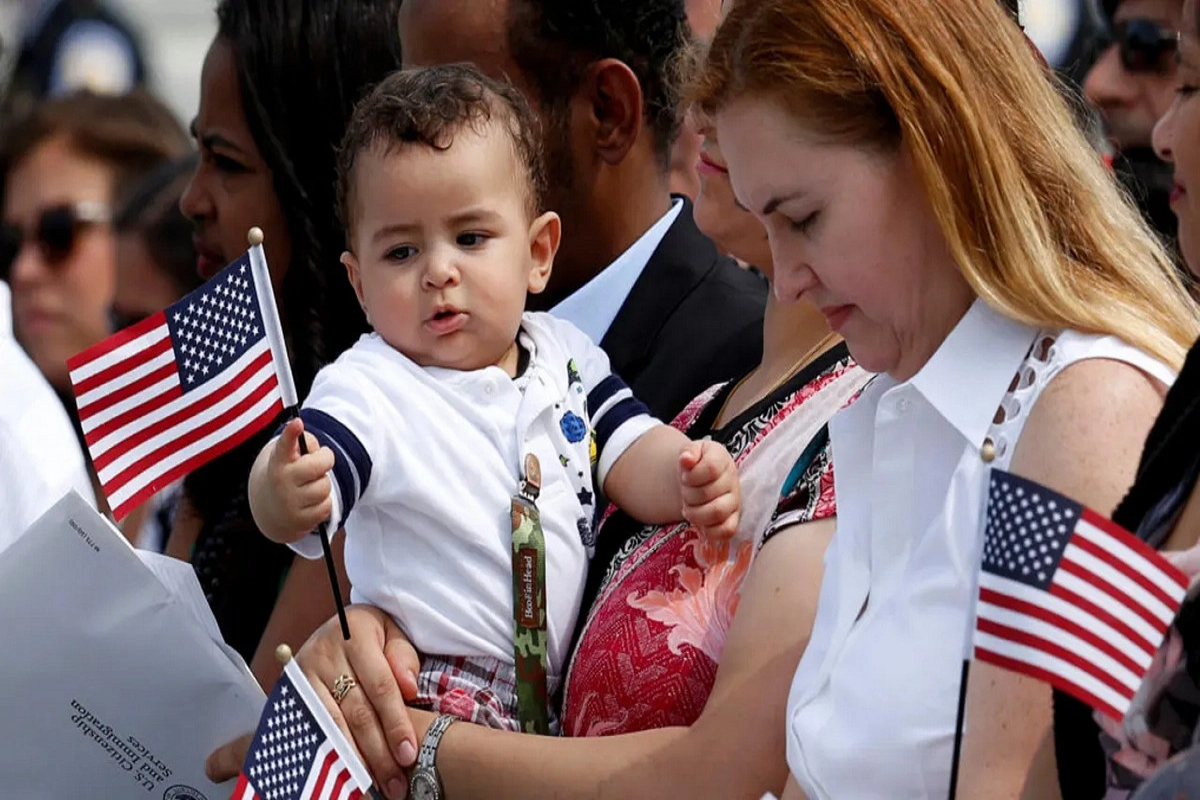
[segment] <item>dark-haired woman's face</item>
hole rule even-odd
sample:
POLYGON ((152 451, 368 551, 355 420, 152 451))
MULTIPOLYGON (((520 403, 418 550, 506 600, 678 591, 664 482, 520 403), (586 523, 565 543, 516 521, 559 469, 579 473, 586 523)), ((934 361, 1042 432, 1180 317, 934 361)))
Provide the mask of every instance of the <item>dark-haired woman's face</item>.
POLYGON ((1171 207, 1179 221, 1178 236, 1181 252, 1187 265, 1193 274, 1200 277, 1200 95, 1200 33, 1196 25, 1197 3, 1193 0, 1187 0, 1184 7, 1184 20, 1178 44, 1174 100, 1166 113, 1158 122, 1154 130, 1153 142, 1158 155, 1173 166, 1175 184, 1171 196, 1171 207))
POLYGON ((243 109, 232 48, 223 39, 215 39, 209 49, 202 70, 199 112, 192 126, 201 154, 199 166, 181 200, 182 212, 195 223, 195 244, 198 256, 197 269, 207 279, 246 250, 248 230, 256 225, 264 231, 266 253, 277 295, 291 257, 291 243, 281 205, 275 192, 271 173, 261 155, 248 127, 243 109))

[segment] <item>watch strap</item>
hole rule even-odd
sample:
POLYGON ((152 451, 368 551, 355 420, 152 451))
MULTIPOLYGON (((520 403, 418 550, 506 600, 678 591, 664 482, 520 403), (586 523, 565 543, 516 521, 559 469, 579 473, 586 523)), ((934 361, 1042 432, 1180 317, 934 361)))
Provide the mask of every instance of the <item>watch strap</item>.
POLYGON ((450 715, 442 714, 437 717, 428 729, 419 749, 416 767, 420 769, 429 769, 436 775, 436 760, 437 750, 443 735, 450 725, 457 721, 457 717, 450 715))

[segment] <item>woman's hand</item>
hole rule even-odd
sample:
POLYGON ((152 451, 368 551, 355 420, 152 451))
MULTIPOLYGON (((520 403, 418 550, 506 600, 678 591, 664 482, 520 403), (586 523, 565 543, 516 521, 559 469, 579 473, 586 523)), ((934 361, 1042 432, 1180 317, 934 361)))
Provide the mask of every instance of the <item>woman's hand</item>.
MULTIPOLYGON (((331 619, 315 632, 295 656, 298 663, 334 720, 355 744, 376 782, 390 798, 403 798, 407 792, 403 770, 416 762, 417 739, 405 705, 416 693, 417 654, 398 627, 384 612, 370 606, 352 606, 346 610, 352 639, 343 641, 338 620, 331 619), (342 675, 351 676, 358 684, 345 695, 340 705, 333 698, 331 686, 342 675)), ((252 738, 247 735, 216 750, 207 762, 206 771, 210 779, 219 782, 237 776, 252 738)))

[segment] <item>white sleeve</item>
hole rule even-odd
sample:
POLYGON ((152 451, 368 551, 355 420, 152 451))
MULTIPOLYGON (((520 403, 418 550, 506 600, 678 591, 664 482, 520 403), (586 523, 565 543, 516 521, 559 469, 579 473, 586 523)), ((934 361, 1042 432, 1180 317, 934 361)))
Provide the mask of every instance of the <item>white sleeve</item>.
MULTIPOLYGON (((300 413, 306 432, 311 433, 322 446, 330 447, 335 456, 335 464, 330 473, 332 512, 328 527, 330 538, 342 526, 356 504, 369 489, 372 474, 386 457, 386 449, 377 433, 379 425, 368 399, 371 389, 361 381, 354 366, 340 361, 321 369, 300 413)), ((292 549, 300 555, 310 559, 320 559, 324 554, 318 537, 315 533, 291 545, 292 549)))
POLYGON ((650 415, 646 406, 636 398, 623 380, 612 371, 607 354, 588 337, 568 322, 558 321, 556 333, 562 337, 578 370, 587 396, 588 424, 595 431, 597 451, 595 474, 596 486, 603 487, 608 472, 624 452, 648 430, 662 423, 650 415))

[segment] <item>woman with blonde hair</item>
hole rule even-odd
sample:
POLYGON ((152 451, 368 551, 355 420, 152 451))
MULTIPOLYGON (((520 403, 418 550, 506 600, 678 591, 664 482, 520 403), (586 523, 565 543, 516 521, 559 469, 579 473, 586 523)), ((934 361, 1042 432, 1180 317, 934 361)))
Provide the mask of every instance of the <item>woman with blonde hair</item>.
MULTIPOLYGON (((999 4, 969 0, 762 0, 735 5, 719 30, 694 93, 702 111, 714 117, 737 197, 765 223, 771 243, 778 296, 816 303, 862 365, 881 374, 830 424, 839 514, 811 638, 795 676, 787 710, 788 797, 944 797, 949 787, 957 698, 981 540, 979 517, 991 469, 1007 469, 1109 514, 1132 482, 1143 442, 1200 322, 1164 251, 1100 165, 1026 40, 999 4)), ((1035 773, 1052 768, 1050 686, 977 662, 969 683, 959 793, 969 797, 1016 797, 1035 773)))

